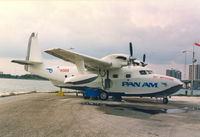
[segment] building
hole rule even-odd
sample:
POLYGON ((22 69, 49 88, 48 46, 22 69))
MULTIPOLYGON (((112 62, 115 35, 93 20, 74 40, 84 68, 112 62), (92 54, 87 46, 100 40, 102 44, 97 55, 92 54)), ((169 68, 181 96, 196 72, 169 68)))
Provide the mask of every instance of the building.
MULTIPOLYGON (((200 80, 200 64, 196 64, 195 66, 194 64, 194 80, 200 80)), ((192 80, 192 65, 189 65, 189 80, 192 80)))
MULTIPOLYGON (((194 86, 193 84, 193 89, 200 89, 200 81, 199 83, 200 77, 200 64, 195 64, 194 67, 194 84, 193 82, 194 86)), ((192 80, 192 65, 189 65, 189 80, 192 80)))
POLYGON ((181 80, 182 79, 182 75, 181 71, 177 70, 176 70, 172 68, 173 69, 167 69, 166 71, 166 75, 169 76, 176 78, 181 80))
POLYGON ((4 73, 0 71, 0 74, 2 74, 4 73))

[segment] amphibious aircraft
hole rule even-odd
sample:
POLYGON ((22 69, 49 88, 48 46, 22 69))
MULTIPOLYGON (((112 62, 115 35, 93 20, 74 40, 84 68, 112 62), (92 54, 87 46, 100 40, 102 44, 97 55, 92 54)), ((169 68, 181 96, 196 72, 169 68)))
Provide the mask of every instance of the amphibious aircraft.
MULTIPOLYGON (((104 57, 100 59, 77 53, 70 50, 66 50, 58 48, 46 50, 45 52, 56 57, 68 62, 75 64, 75 67, 65 66, 50 66, 47 62, 43 61, 40 50, 38 44, 38 36, 36 33, 32 33, 30 37, 28 42, 28 46, 27 55, 25 60, 12 60, 12 62, 21 64, 25 66, 25 70, 33 74, 41 76, 47 78, 56 86, 61 88, 65 88, 83 90, 83 91, 88 88, 98 89, 99 93, 99 98, 102 100, 107 100, 110 95, 116 98, 121 98, 121 96, 128 96, 151 97, 156 97, 163 98, 163 103, 168 104, 168 99, 167 97, 182 88, 182 82, 175 78, 163 75, 153 73, 151 69, 147 68, 145 63, 146 55, 144 54, 142 62, 139 60, 133 57, 133 52, 132 43, 129 44, 130 50, 130 55, 122 54, 112 54, 104 57)), ((60 90, 61 94, 63 92, 60 90)))

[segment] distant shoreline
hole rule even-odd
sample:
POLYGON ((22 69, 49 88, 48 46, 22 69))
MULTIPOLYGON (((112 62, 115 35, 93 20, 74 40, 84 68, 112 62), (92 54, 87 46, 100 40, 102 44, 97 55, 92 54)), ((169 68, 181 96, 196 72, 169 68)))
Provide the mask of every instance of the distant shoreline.
POLYGON ((22 75, 18 75, 4 74, 0 74, 0 78, 14 79, 18 79, 31 80, 43 80, 48 81, 48 79, 46 79, 46 78, 35 75, 29 74, 22 75))

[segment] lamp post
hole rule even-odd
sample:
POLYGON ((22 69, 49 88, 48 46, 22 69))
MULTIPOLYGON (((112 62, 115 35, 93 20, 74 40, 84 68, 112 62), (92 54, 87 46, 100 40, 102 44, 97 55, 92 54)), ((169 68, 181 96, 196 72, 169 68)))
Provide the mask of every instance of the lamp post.
POLYGON ((194 87, 193 89, 194 85, 194 63, 196 62, 194 48, 194 44, 193 46, 193 50, 192 51, 188 50, 181 51, 183 52, 181 53, 185 53, 185 57, 184 70, 184 79, 186 79, 186 58, 188 57, 186 57, 188 52, 192 52, 192 71, 191 84, 191 95, 193 95, 193 91, 194 87))
POLYGON ((194 49, 194 45, 193 45, 192 58, 192 75, 191 88, 191 95, 193 95, 193 91, 194 81, 194 66, 195 60, 194 55, 195 57, 194 49))
POLYGON ((191 85, 192 83, 191 88, 191 95, 193 95, 194 79, 194 64, 197 60, 195 58, 194 45, 198 46, 199 48, 200 46, 200 44, 198 43, 194 43, 193 47, 192 58, 192 78, 191 85))
POLYGON ((186 77, 186 76, 187 70, 186 72, 187 66, 187 53, 190 53, 188 52, 192 53, 192 51, 190 50, 184 50, 181 52, 185 54, 184 67, 184 80, 188 79, 186 77))
POLYGON ((186 66, 187 60, 186 62, 187 56, 187 52, 189 51, 185 50, 181 52, 185 54, 184 69, 184 80, 186 80, 186 66))

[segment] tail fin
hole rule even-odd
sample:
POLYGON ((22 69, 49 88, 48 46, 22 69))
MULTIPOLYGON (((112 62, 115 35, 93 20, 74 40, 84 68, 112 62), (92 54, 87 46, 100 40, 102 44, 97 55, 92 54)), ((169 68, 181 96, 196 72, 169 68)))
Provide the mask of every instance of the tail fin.
POLYGON ((38 45, 38 41, 37 34, 33 33, 32 33, 30 37, 28 42, 28 46, 26 60, 12 60, 12 62, 25 65, 24 69, 27 71, 28 71, 28 65, 42 64, 42 57, 39 46, 38 45))
POLYGON ((39 46, 38 45, 38 39, 37 37, 38 35, 34 33, 32 33, 29 39, 27 53, 26 59, 27 61, 42 62, 42 57, 39 46))

